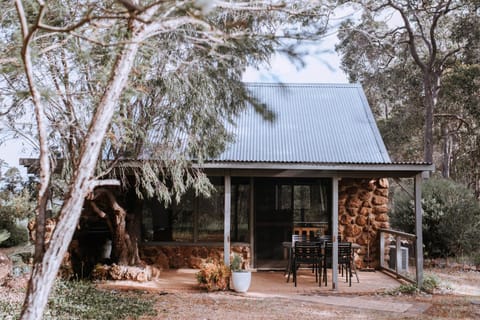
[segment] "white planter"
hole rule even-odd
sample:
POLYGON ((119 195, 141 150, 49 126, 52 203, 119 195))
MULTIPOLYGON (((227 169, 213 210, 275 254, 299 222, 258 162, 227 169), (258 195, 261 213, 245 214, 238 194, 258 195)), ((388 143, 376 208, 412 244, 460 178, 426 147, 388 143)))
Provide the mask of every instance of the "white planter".
POLYGON ((250 286, 251 282, 251 271, 243 271, 241 272, 232 272, 232 289, 236 291, 237 292, 243 292, 241 293, 247 292, 250 286))

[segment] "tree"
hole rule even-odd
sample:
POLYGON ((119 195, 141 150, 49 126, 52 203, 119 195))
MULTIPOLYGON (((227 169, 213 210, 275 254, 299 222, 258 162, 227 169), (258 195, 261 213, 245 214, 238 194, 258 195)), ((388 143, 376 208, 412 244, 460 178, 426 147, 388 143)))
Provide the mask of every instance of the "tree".
POLYGON ((423 161, 434 163, 434 121, 436 109, 441 98, 442 82, 447 71, 479 45, 478 23, 471 23, 478 19, 479 1, 453 1, 449 0, 427 1, 348 1, 360 6, 363 16, 357 21, 350 20, 344 24, 340 36, 341 43, 337 49, 343 54, 343 67, 349 73, 352 80, 370 79, 383 94, 378 97, 383 98, 387 95, 394 95, 398 100, 392 102, 406 108, 410 103, 423 109, 423 147, 423 161))
MULTIPOLYGON (((184 2, 156 1, 28 1, 14 0, 16 15, 9 3, 3 4, 2 40, 5 45, 0 58, 4 83, 10 88, 8 112, 20 110, 13 118, 28 116, 27 106, 34 110, 40 157, 40 172, 34 265, 22 313, 22 319, 40 319, 50 290, 79 218, 86 197, 98 194, 96 188, 106 185, 119 185, 118 181, 103 179, 119 168, 120 160, 138 160, 138 154, 146 157, 161 156, 159 165, 143 161, 136 171, 148 175, 142 191, 169 199, 173 193, 177 196, 192 185, 200 191, 208 190, 208 183, 201 171, 189 165, 192 158, 199 162, 219 151, 228 135, 224 133, 220 139, 212 139, 222 132, 221 121, 229 121, 241 110, 247 93, 240 83, 242 70, 248 64, 266 60, 275 47, 277 34, 294 37, 293 33, 282 32, 282 26, 306 27, 300 35, 313 31, 313 35, 323 32, 328 10, 314 2, 293 2, 287 5, 256 2, 228 2, 188 1, 184 2), (67 187, 56 227, 48 246, 43 242, 47 203, 57 156, 64 157, 63 176, 67 187), (140 130, 133 130, 135 122, 146 126, 140 130), (110 161, 97 161, 108 155, 110 161), (153 138, 157 139, 158 143, 147 144, 153 138), (18 65, 24 69, 18 73, 18 65)), ((260 111, 261 105, 252 101, 260 111)))

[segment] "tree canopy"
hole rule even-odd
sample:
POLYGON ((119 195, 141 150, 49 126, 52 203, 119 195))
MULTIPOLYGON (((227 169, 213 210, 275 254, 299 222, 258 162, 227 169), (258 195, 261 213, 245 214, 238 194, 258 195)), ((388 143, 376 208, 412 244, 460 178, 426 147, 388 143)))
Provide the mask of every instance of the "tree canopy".
POLYGON ((466 170, 479 171, 471 161, 465 159, 464 147, 468 146, 468 154, 477 152, 478 146, 473 146, 478 139, 478 117, 471 112, 471 106, 478 102, 479 83, 478 56, 480 36, 479 1, 438 1, 347 1, 361 12, 355 19, 344 22, 339 33, 340 42, 336 50, 342 54, 342 68, 349 74, 350 80, 362 82, 379 121, 379 126, 394 161, 421 161, 436 163, 445 177, 456 176, 468 184, 479 178, 460 176, 455 173, 466 170))

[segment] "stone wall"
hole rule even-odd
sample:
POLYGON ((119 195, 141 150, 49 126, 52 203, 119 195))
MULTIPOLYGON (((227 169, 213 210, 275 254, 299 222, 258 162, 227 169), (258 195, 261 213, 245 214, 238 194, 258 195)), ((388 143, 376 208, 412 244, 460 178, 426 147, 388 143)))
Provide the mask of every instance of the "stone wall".
POLYGON ((368 266, 374 268, 379 267, 379 241, 377 229, 382 228, 389 229, 388 204, 388 200, 389 184, 387 179, 378 179, 374 180, 364 179, 342 179, 339 184, 339 232, 343 240, 359 244, 361 248, 357 250, 355 261, 357 268, 364 268, 368 266))
MULTIPOLYGON (((145 244, 140 249, 140 255, 142 260, 149 265, 153 265, 160 269, 194 268, 198 269, 205 261, 210 260, 218 262, 224 259, 223 249, 223 244, 215 245, 176 244, 172 243, 173 244, 163 244, 159 245, 151 244, 145 244)), ((231 251, 241 254, 246 265, 250 265, 251 258, 250 247, 248 244, 232 244, 231 251)))

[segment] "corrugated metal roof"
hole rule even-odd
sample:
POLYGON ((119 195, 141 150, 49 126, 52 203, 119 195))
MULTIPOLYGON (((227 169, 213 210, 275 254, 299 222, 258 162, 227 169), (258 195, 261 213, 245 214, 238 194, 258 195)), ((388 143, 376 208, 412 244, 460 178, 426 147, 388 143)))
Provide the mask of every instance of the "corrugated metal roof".
POLYGON ((237 118, 236 125, 228 128, 235 134, 235 141, 215 160, 220 161, 262 162, 357 163, 391 163, 390 159, 361 86, 357 84, 283 84, 247 83, 247 87, 251 94, 270 108, 276 115, 275 122, 267 122, 250 107, 237 118))

